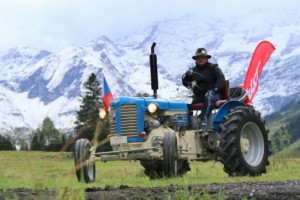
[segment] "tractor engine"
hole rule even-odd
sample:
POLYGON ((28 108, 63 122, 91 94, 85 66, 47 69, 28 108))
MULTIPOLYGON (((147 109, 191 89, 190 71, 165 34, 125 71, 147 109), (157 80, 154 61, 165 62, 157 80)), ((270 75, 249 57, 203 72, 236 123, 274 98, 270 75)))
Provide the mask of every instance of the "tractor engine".
MULTIPOLYGON (((161 99, 156 99, 152 97, 120 97, 113 100, 110 105, 109 118, 111 129, 111 140, 114 140, 113 136, 117 136, 118 138, 123 137, 124 143, 137 142, 143 142, 147 139, 150 132, 160 127, 169 127, 176 131, 183 131, 187 129, 188 123, 188 109, 186 104, 182 102, 174 100, 170 101, 165 100, 161 99)), ((114 141, 110 141, 113 143, 114 145, 114 141)))

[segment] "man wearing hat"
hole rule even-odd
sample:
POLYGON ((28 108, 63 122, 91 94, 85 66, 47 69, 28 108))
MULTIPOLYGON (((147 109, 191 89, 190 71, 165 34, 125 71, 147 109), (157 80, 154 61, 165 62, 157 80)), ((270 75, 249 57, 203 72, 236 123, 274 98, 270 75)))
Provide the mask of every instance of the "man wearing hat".
POLYGON ((182 81, 183 85, 192 90, 194 94, 192 103, 204 103, 201 113, 198 117, 201 122, 206 122, 210 114, 213 109, 215 102, 220 99, 220 94, 222 90, 225 85, 225 78, 223 73, 217 64, 213 64, 208 61, 211 57, 204 48, 198 48, 195 54, 192 58, 196 61, 196 65, 192 68, 187 71, 182 77, 182 81))

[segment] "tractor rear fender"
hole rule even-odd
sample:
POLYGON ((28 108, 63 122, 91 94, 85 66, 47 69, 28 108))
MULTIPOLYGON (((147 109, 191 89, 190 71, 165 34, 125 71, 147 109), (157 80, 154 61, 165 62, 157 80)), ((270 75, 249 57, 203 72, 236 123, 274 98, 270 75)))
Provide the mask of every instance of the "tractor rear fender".
POLYGON ((228 115, 230 110, 236 108, 234 107, 242 106, 246 106, 245 104, 239 101, 233 100, 231 100, 222 105, 216 114, 213 121, 213 126, 216 131, 219 132, 221 131, 220 124, 221 123, 224 121, 224 116, 228 115))

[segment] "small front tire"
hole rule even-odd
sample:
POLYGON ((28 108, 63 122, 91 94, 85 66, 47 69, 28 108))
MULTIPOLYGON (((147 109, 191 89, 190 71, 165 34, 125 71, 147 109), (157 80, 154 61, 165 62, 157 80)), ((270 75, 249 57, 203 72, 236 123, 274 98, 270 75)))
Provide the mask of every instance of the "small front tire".
POLYGON ((175 132, 169 132, 165 134, 163 141, 163 160, 142 160, 141 163, 145 170, 144 173, 151 179, 155 179, 159 178, 170 177, 181 176, 191 170, 189 164, 188 160, 178 160, 177 145, 177 140, 175 132))
POLYGON ((178 163, 177 156, 177 140, 176 136, 174 132, 169 132, 165 134, 163 142, 163 168, 164 176, 168 177, 177 176, 178 173, 177 168, 178 163))
POLYGON ((91 155, 90 149, 92 148, 91 144, 90 144, 89 140, 85 139, 80 139, 76 141, 75 146, 75 155, 74 160, 75 158, 75 163, 76 175, 79 182, 81 182, 90 183, 95 182, 96 173, 95 170, 95 163, 89 163, 88 165, 86 161, 88 161, 91 155))

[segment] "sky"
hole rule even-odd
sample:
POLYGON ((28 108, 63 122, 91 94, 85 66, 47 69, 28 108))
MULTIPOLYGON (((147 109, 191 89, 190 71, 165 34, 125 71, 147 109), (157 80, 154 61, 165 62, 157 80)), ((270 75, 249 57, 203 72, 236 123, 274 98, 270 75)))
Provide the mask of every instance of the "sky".
MULTIPOLYGON (((283 9, 299 8, 300 4, 299 0, 236 0, 0 0, 0 55, 17 46, 27 46, 56 52, 60 51, 69 46, 73 45, 83 46, 103 35, 113 40, 132 34, 145 28, 159 21, 179 18, 186 15, 216 16, 226 20, 230 20, 242 15, 250 15, 255 10, 275 10, 280 14, 283 9)), ((199 23, 201 22, 201 18, 199 18, 199 23)))

